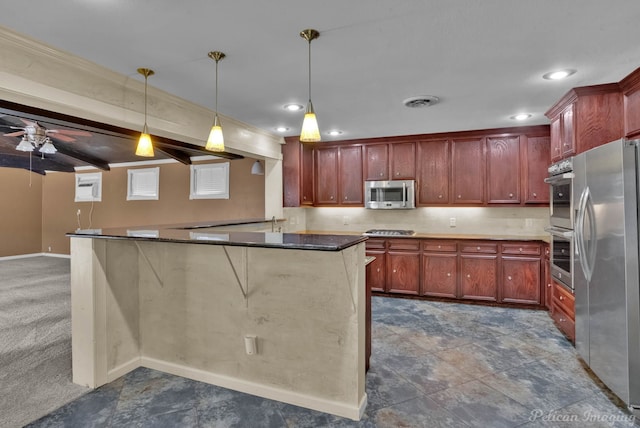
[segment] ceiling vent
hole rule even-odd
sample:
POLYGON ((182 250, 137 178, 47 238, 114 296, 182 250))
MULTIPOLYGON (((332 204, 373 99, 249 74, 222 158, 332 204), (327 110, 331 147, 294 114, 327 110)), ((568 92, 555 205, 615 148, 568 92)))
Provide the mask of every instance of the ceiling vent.
POLYGON ((422 96, 411 97, 404 100, 403 103, 406 107, 413 108, 419 108, 428 107, 436 104, 439 102, 439 98, 435 96, 426 95, 422 96))

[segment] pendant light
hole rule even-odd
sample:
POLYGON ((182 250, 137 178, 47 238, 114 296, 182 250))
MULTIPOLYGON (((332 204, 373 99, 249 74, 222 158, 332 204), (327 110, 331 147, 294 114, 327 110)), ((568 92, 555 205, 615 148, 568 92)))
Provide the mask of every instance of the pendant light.
POLYGON ((321 139, 317 119, 313 107, 311 99, 311 41, 319 37, 319 31, 312 29, 306 29, 300 32, 300 36, 308 41, 308 71, 309 75, 308 84, 308 90, 309 98, 304 118, 300 135, 300 141, 303 143, 312 143, 321 141, 321 139))
POLYGON ((149 157, 154 157, 154 152, 153 145, 148 131, 147 120, 147 81, 148 77, 154 75, 154 71, 150 69, 146 68, 138 68, 137 71, 139 74, 143 75, 145 79, 144 96, 144 124, 143 129, 138 142, 135 154, 138 156, 149 157))
POLYGON ((221 152, 225 150, 224 143, 224 139, 221 125, 220 124, 218 116, 218 62, 226 56, 224 53, 217 51, 208 52, 208 56, 215 61, 216 65, 215 74, 215 108, 214 123, 212 127, 206 144, 205 149, 216 152, 221 152))

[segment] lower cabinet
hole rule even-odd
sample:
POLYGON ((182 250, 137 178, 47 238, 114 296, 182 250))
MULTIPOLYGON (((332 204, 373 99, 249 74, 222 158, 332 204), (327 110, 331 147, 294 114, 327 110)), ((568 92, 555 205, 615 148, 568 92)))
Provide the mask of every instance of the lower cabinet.
POLYGON ((368 287, 374 292, 391 294, 418 295, 428 297, 538 306, 545 304, 544 296, 546 283, 543 259, 545 255, 542 243, 525 241, 458 240, 403 238, 384 239, 374 238, 367 241, 367 255, 375 256, 376 260, 370 266, 367 277, 368 287))
POLYGON ((391 293, 410 294, 419 295, 420 277, 419 273, 420 269, 420 244, 418 240, 410 239, 398 239, 394 240, 390 239, 388 242, 388 247, 386 256, 387 268, 387 285, 386 290, 391 293))
POLYGON ((553 281, 551 316, 558 327, 571 341, 575 341, 575 299, 573 294, 561 285, 553 281))

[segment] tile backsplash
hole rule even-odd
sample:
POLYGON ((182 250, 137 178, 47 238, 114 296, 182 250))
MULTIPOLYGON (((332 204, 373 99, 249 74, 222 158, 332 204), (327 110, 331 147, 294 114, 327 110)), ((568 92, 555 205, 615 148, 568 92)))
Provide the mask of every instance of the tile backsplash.
POLYGON ((285 227, 290 232, 303 230, 363 232, 368 229, 412 229, 419 233, 448 234, 488 234, 534 236, 546 235, 544 228, 549 226, 549 207, 432 207, 407 210, 373 210, 362 208, 340 208, 326 207, 324 208, 284 208, 284 216, 287 220, 285 227))

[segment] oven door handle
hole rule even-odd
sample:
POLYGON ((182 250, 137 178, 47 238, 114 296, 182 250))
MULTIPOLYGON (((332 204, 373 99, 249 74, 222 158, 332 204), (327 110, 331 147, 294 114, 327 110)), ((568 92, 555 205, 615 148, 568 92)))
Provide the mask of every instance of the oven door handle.
POLYGON ((561 181, 564 181, 572 179, 576 176, 573 172, 569 172, 567 173, 566 173, 550 177, 544 179, 544 182, 548 184, 554 184, 561 181))
POLYGON ((574 231, 570 230, 556 228, 550 227, 552 228, 545 228, 544 230, 549 233, 553 235, 569 239, 572 239, 574 236, 574 231))

